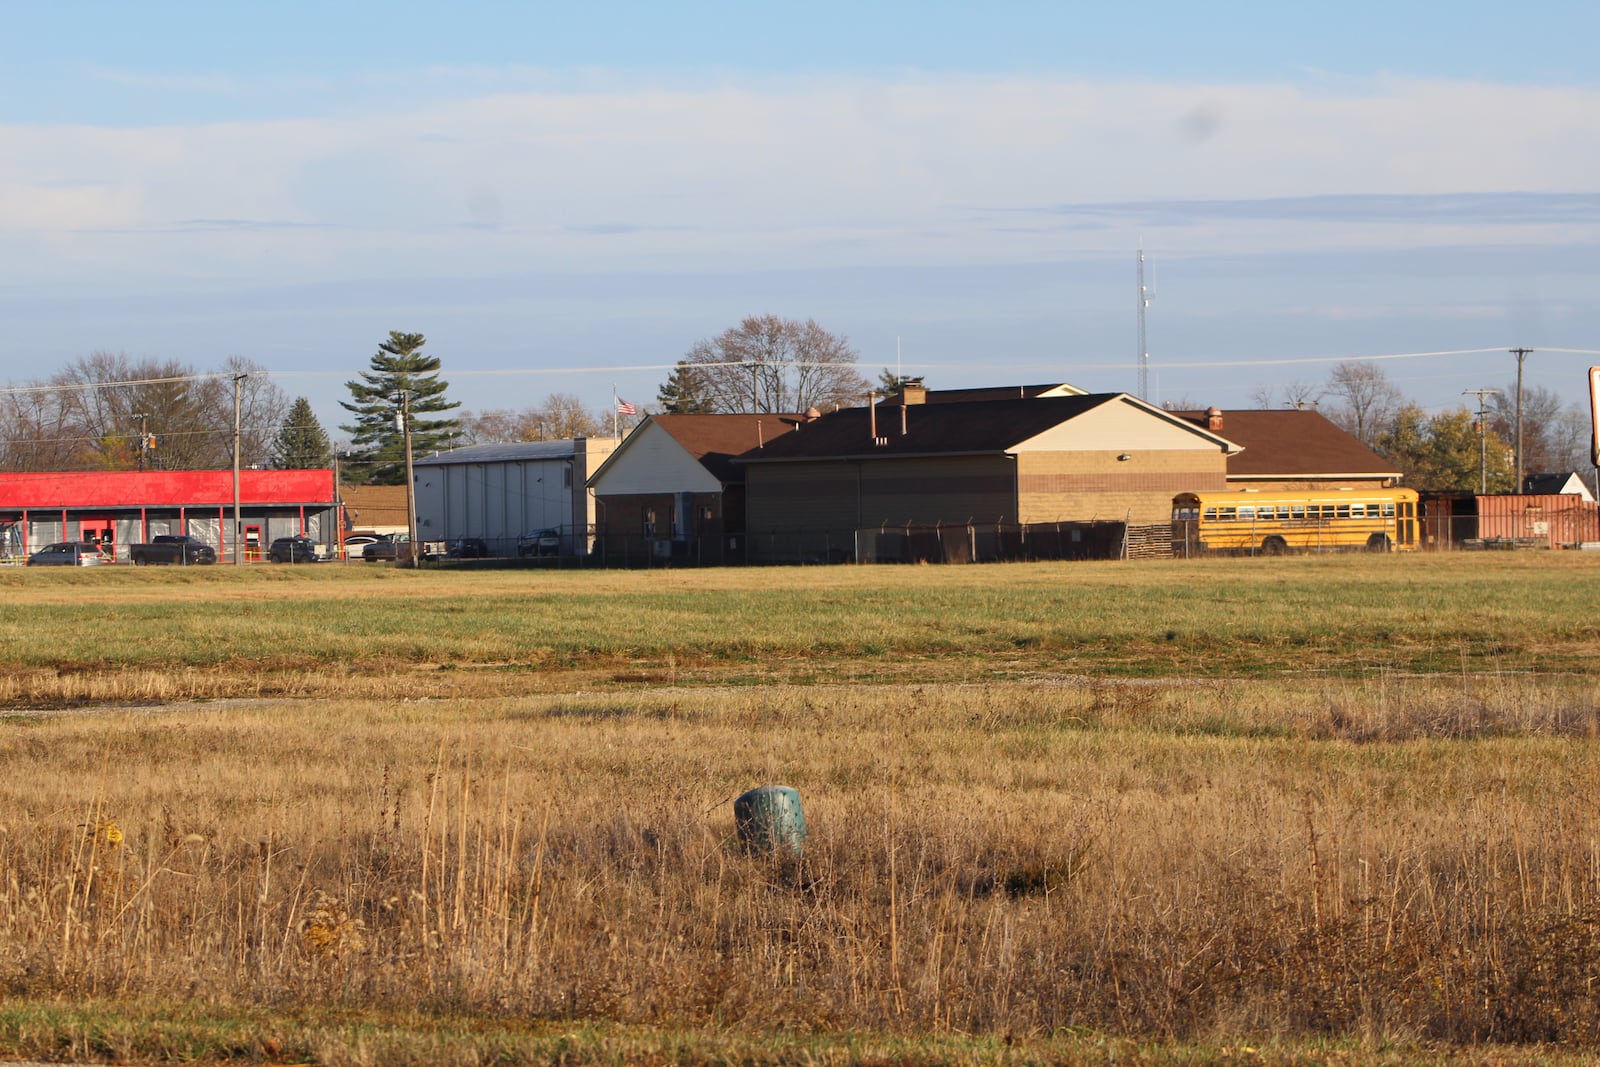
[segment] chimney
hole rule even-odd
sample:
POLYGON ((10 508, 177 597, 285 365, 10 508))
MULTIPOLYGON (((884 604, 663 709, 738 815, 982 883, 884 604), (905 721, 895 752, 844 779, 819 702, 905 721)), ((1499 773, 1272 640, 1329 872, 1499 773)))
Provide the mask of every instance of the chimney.
POLYGON ((901 383, 901 399, 902 405, 925 404, 927 400, 927 390, 921 378, 902 378, 901 383))
POLYGON ((1218 432, 1222 431, 1224 423, 1222 411, 1213 405, 1206 410, 1206 425, 1208 430, 1214 432, 1218 432))

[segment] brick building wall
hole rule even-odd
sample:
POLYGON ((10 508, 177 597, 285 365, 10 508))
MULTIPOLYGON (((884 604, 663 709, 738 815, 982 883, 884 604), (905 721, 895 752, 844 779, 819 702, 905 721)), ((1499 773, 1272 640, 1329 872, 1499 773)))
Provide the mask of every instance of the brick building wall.
POLYGON ((1226 457, 1219 451, 1188 449, 1123 453, 1099 452, 1022 452, 1017 459, 1020 521, 1027 523, 1097 520, 1127 521, 1144 524, 1170 521, 1173 496, 1181 492, 1226 489, 1226 457), (1131 458, 1121 461, 1116 456, 1126 454, 1131 458))

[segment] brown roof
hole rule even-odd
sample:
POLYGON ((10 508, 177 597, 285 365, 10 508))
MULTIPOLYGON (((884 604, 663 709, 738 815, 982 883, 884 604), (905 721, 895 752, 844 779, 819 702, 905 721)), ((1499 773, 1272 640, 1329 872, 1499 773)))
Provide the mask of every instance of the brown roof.
MULTIPOLYGON (((896 456, 1001 453, 1101 405, 1117 402, 1140 403, 1123 394, 1105 393, 1076 396, 998 400, 888 408, 850 408, 832 412, 799 426, 795 432, 741 458, 742 463, 853 457, 887 458, 896 456), (901 411, 906 412, 905 433, 901 432, 901 411), (884 443, 873 444, 874 416, 876 434, 884 443)), ((1172 417, 1167 413, 1150 408, 1152 417, 1172 417)), ((1208 436, 1202 427, 1195 432, 1208 436)))
MULTIPOLYGON (((1265 410, 1231 410, 1222 412, 1222 426, 1217 434, 1243 447, 1243 451, 1228 458, 1229 478, 1285 478, 1345 475, 1396 477, 1401 473, 1389 462, 1317 411, 1301 409, 1269 409, 1265 410)), ((1202 428, 1208 425, 1206 411, 1176 411, 1171 413, 1202 428)))
POLYGON ((668 434, 688 453, 724 484, 743 483, 743 470, 733 462, 733 458, 790 433, 803 420, 802 416, 790 413, 769 413, 765 414, 660 414, 650 416, 651 421, 668 434))
MULTIPOLYGON (((1063 388, 1060 383, 1029 385, 980 387, 949 389, 926 389, 924 404, 963 403, 996 400, 1027 399, 1037 398, 1046 393, 1063 388)), ((880 403, 885 406, 898 406, 904 401, 903 393, 895 393, 884 398, 880 403)))

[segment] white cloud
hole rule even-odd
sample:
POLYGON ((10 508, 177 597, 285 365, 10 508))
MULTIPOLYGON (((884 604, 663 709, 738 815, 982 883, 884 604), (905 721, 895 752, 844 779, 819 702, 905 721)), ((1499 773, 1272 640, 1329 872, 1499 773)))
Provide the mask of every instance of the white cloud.
MULTIPOLYGON (((117 229, 139 233, 149 269, 189 273, 195 265, 297 278, 404 271, 424 262, 482 269, 606 269, 631 263, 690 266, 1027 260, 1127 248, 1135 231, 1176 251, 1358 247, 1471 241, 1568 239, 1595 224, 1583 217, 1408 219, 1403 200, 1391 218, 1278 218, 1177 211, 1170 217, 1078 216, 1071 206, 1139 202, 1243 201, 1353 194, 1421 196, 1470 192, 1558 192, 1584 188, 1600 159, 1600 90, 1394 80, 1297 85, 926 77, 879 83, 845 79, 662 88, 623 85, 502 92, 317 118, 131 129, 0 126, 0 238, 117 229), (192 220, 229 220, 227 227, 194 227, 192 220)), ((538 84, 538 71, 465 71, 484 83, 538 84)), ((127 242, 111 242, 105 255, 125 258, 127 242)), ((197 86, 229 92, 225 80, 197 86)))

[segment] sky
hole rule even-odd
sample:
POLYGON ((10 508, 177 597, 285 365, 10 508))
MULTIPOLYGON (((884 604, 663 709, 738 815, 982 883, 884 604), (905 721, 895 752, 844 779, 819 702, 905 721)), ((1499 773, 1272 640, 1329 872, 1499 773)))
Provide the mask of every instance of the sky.
POLYGON ((391 330, 422 333, 464 410, 525 409, 560 391, 607 410, 615 395, 644 406, 689 347, 757 313, 812 320, 852 341, 869 380, 885 367, 923 376, 932 388, 1067 381, 1092 391, 1139 391, 1137 255, 1145 255, 1148 400, 1240 408, 1280 399, 1346 360, 1370 360, 1429 411, 1477 404, 1463 390, 1509 387, 1524 345, 1526 381, 1585 404, 1588 365, 1600 362, 1600 83, 1592 60, 1600 7, 1589 2, 1273 4, 948 2, 567 4, 482 2, 30 3, 6 3, 0 47, 0 360, 16 386, 98 351, 181 361, 208 371, 237 355, 264 367, 288 396, 306 396, 335 438, 347 389, 391 330))

